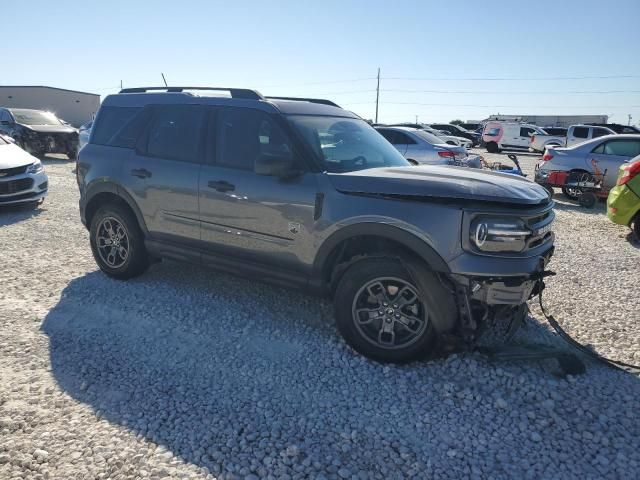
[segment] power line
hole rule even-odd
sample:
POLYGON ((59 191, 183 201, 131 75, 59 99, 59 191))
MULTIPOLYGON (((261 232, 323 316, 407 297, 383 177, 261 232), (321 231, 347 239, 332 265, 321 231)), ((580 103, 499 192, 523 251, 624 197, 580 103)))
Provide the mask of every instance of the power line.
POLYGON ((635 78, 640 78, 640 75, 610 75, 606 76, 582 76, 566 77, 562 76, 556 77, 383 77, 384 80, 398 80, 421 81, 437 81, 441 80, 454 81, 458 80, 469 81, 533 81, 556 80, 571 80, 594 79, 612 79, 635 78))
POLYGON ((483 94, 506 95, 516 94, 521 95, 553 94, 606 94, 629 93, 640 93, 640 90, 619 90, 597 91, 537 91, 539 92, 531 91, 516 91, 506 92, 484 91, 464 91, 442 90, 424 90, 402 89, 384 89, 383 92, 414 93, 426 93, 449 94, 483 94))
MULTIPOLYGON (((604 109, 613 108, 640 108, 640 105, 606 105, 584 106, 540 105, 492 105, 470 104, 458 104, 436 103, 404 102, 385 102, 386 105, 402 105, 425 106, 435 106, 458 107, 470 107, 493 108, 586 108, 591 109, 600 108, 604 109)), ((372 105, 375 103, 370 101, 366 102, 345 103, 344 105, 372 105)))

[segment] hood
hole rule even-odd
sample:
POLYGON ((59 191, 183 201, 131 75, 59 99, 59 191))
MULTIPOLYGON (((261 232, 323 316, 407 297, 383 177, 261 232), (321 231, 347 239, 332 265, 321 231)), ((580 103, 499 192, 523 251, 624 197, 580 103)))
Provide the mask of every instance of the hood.
POLYGON ((0 170, 8 169, 32 164, 39 160, 13 143, 7 144, 0 144, 0 170))
POLYGON ((494 202, 525 205, 537 205, 549 203, 549 197, 545 189, 539 185, 519 176, 463 167, 421 165, 423 166, 377 168, 339 174, 328 174, 333 185, 340 192, 350 194, 383 195, 410 197, 422 197, 426 199, 445 199, 484 202, 494 202))
POLYGON ((47 133, 74 133, 78 131, 74 128, 66 125, 21 125, 25 128, 32 130, 36 132, 47 133))

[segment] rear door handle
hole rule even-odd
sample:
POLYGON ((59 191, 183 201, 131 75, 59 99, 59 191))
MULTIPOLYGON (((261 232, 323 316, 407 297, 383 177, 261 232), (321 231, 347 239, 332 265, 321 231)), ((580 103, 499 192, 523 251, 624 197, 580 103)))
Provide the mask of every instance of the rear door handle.
POLYGON ((140 178, 148 178, 152 176, 152 172, 149 171, 143 168, 139 169, 132 169, 131 171, 131 175, 140 178))
POLYGON ((235 190, 235 186, 226 181, 216 181, 210 180, 208 183, 208 187, 220 192, 234 191, 235 190))

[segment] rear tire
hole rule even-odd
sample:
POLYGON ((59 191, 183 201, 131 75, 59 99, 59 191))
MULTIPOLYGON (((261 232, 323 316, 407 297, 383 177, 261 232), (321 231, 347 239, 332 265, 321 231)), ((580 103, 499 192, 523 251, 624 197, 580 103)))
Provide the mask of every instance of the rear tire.
POLYGON ((499 153, 500 151, 496 142, 488 142, 486 145, 487 152, 492 153, 499 153))
POLYGON ((640 212, 638 212, 632 221, 632 230, 636 240, 640 241, 640 212))
POLYGON ((423 358, 433 350, 436 337, 434 326, 441 318, 440 305, 450 305, 441 295, 450 295, 442 286, 437 276, 422 266, 412 263, 411 275, 399 259, 381 256, 361 259, 349 266, 338 282, 334 299, 334 310, 338 330, 349 345, 364 356, 382 362, 402 363, 423 358), (413 280, 416 274, 420 274, 420 281, 413 280))
POLYGON ((116 204, 108 204, 99 208, 91 220, 90 231, 90 240, 93 256, 101 270, 109 276, 119 279, 128 279, 139 275, 146 271, 150 262, 144 243, 144 237, 135 217, 128 209, 116 204))

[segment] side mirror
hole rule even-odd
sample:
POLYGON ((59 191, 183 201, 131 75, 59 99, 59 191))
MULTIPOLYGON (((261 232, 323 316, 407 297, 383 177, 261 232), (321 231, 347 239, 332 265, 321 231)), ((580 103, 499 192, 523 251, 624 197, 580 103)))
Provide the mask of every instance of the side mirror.
POLYGON ((289 153, 261 153, 256 160, 254 168, 255 173, 259 175, 283 177, 288 177, 295 173, 293 166, 293 156, 289 153))

